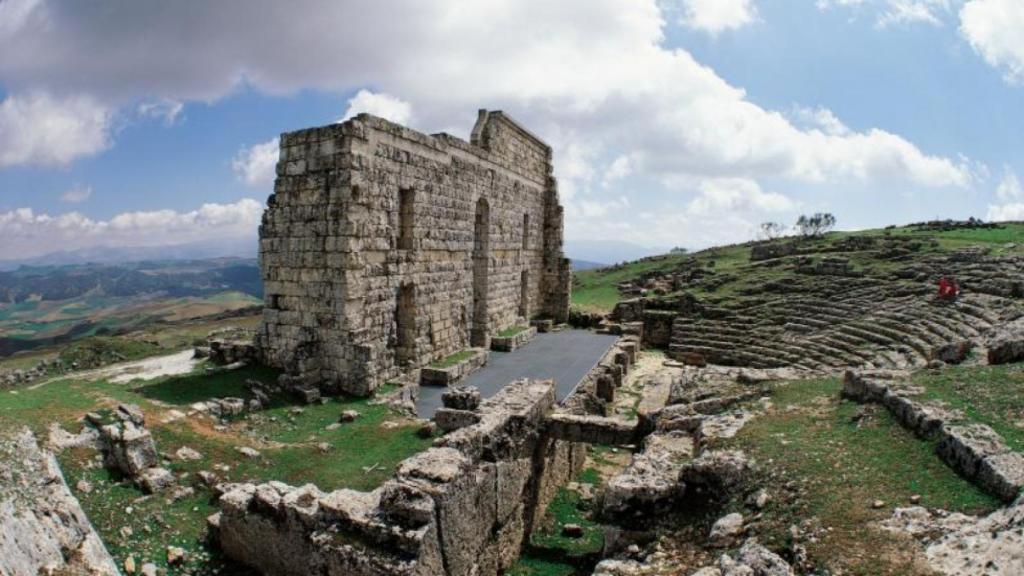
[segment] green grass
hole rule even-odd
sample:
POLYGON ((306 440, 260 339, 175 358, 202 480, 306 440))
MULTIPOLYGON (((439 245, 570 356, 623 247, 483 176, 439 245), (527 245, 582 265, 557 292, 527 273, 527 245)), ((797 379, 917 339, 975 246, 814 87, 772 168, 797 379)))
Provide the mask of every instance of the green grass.
POLYGON ((110 362, 122 359, 127 360, 135 360, 168 352, 150 342, 120 337, 113 337, 93 336, 71 344, 62 350, 59 355, 60 359, 69 365, 76 362, 82 365, 92 365, 101 359, 110 362))
POLYGON ((574 567, 568 564, 553 562, 528 555, 525 555, 519 559, 517 563, 510 568, 507 576, 573 576, 577 573, 574 567))
MULTIPOLYGON (((558 491, 547 508, 540 527, 531 535, 530 552, 536 556, 559 559, 575 562, 595 559, 604 547, 604 526, 593 520, 592 502, 584 501, 578 492, 562 487, 558 491), (562 535, 562 528, 569 524, 579 525, 583 530, 583 536, 579 538, 572 538, 562 535)), ((599 472, 591 467, 579 473, 577 482, 593 484, 597 488, 601 483, 599 472)))
MULTIPOLYGON (((863 406, 839 399, 840 382, 836 379, 800 381, 779 387, 773 400, 777 409, 750 422, 726 445, 743 449, 762 466, 787 478, 799 478, 804 492, 798 501, 785 504, 773 501, 764 512, 764 538, 768 545, 786 545, 788 525, 807 517, 815 517, 831 530, 809 549, 820 564, 852 574, 917 574, 909 559, 899 556, 899 539, 866 526, 890 516, 892 506, 908 506, 911 495, 921 495, 923 506, 970 513, 987 513, 1001 504, 956 474, 935 455, 933 442, 920 440, 902 428, 883 407, 863 406), (878 511, 870 506, 877 499, 887 504, 878 511), (870 415, 858 421, 855 416, 867 409, 870 415)), ((782 490, 778 481, 770 488, 777 499, 782 490)))
POLYGON ((528 329, 528 326, 515 326, 510 328, 500 331, 497 336, 503 338, 509 338, 515 336, 520 333, 528 329))
POLYGON ((430 366, 431 368, 440 369, 449 368, 467 360, 474 355, 474 351, 470 350, 464 350, 452 354, 440 360, 433 362, 430 366))
MULTIPOLYGON (((60 422, 67 430, 78 431, 81 417, 88 411, 106 412, 119 402, 138 403, 147 414, 147 423, 161 453, 172 454, 185 445, 203 454, 198 461, 172 461, 167 465, 176 476, 184 475, 180 485, 190 486, 199 470, 215 471, 222 481, 243 482, 283 481, 295 485, 311 483, 326 491, 342 488, 371 491, 390 478, 399 462, 431 446, 432 439, 418 436, 418 423, 399 414, 385 404, 373 404, 369 398, 338 398, 319 404, 298 407, 286 398, 275 398, 268 410, 235 419, 222 428, 209 418, 190 417, 167 423, 162 421, 172 408, 186 413, 188 403, 224 396, 245 396, 244 381, 250 378, 272 381, 277 375, 274 371, 258 367, 247 367, 236 371, 192 374, 145 383, 114 384, 107 381, 61 380, 40 387, 0 393, 0 428, 28 425, 43 439, 50 422, 60 422), (259 459, 243 458, 235 449, 239 446, 250 446, 262 453, 259 459), (346 409, 361 413, 355 422, 333 426, 346 409)), ((164 496, 148 496, 95 463, 96 451, 74 449, 59 456, 70 486, 84 478, 94 485, 92 493, 75 493, 120 565, 131 553, 139 567, 145 561, 166 565, 166 545, 185 547, 191 559, 185 566, 172 569, 170 574, 241 574, 226 563, 205 542, 205 518, 217 510, 208 491, 199 488, 195 494, 171 505, 164 496)))
POLYGON ((966 419, 988 425, 1003 437, 1011 448, 1024 453, 1024 365, 1001 365, 997 366, 971 366, 951 367, 938 371, 921 371, 915 374, 912 381, 926 390, 921 399, 942 401, 951 408, 963 411, 966 419))
POLYGON ((277 380, 278 371, 262 367, 245 367, 237 370, 207 373, 203 372, 164 379, 152 383, 139 386, 135 391, 148 399, 178 406, 186 406, 196 402, 222 397, 246 397, 245 381, 252 379, 272 385, 277 380))

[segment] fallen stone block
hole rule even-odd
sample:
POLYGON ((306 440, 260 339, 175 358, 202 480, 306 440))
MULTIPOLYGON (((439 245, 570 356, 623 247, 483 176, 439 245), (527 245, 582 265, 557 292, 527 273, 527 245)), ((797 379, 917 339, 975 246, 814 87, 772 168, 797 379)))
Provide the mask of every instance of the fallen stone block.
POLYGON ((743 452, 734 450, 709 450, 690 461, 680 470, 679 480, 690 490, 706 494, 711 497, 721 499, 739 491, 745 484, 753 468, 753 464, 743 452))
POLYGON ((459 410, 465 410, 470 411, 475 410, 479 407, 481 400, 481 394, 478 388, 467 386, 456 386, 448 389, 442 395, 442 402, 444 407, 459 410))
POLYGON ((609 481, 605 488, 602 503, 602 515, 606 518, 627 524, 634 523, 671 507, 683 495, 685 487, 680 480, 680 473, 693 455, 694 445, 690 435, 682 432, 652 433, 645 441, 643 452, 634 455, 630 464, 623 472, 609 481))
POLYGON ((981 424, 967 424, 963 425, 949 425, 942 428, 936 450, 939 455, 952 467, 969 479, 976 480, 982 463, 987 457, 1006 453, 1010 450, 1004 443, 1001 437, 988 426, 981 424))
POLYGON ((1010 451, 1005 453, 986 456, 978 467, 977 478, 978 484, 991 493, 1006 502, 1011 502, 1017 499, 1024 487, 1024 456, 1019 453, 1010 451))
POLYGON ((634 444, 637 440, 637 429, 635 424, 618 419, 596 416, 557 413, 551 415, 546 421, 546 430, 554 438, 571 442, 578 442, 617 446, 634 444))
POLYGON ((448 433, 463 428, 474 425, 480 422, 481 418, 480 414, 471 411, 448 408, 440 408, 435 412, 434 421, 437 425, 444 433, 448 433))
POLYGON ((958 365, 967 359, 973 349, 973 342, 966 340, 958 340, 933 348, 930 355, 930 359, 934 360, 938 360, 947 364, 958 365))

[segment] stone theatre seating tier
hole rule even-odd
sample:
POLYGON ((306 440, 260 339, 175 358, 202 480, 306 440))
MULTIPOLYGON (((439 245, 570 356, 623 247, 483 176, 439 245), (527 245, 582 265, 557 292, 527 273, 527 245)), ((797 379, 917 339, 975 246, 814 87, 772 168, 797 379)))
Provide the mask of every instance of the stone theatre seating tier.
POLYGON ((471 347, 488 348, 491 337, 508 328, 542 318, 564 323, 569 310, 570 268, 563 252, 563 215, 552 170, 551 148, 502 113, 481 110, 469 143, 446 134, 427 135, 366 114, 343 123, 282 134, 276 184, 260 228, 260 254, 266 306, 257 342, 263 362, 285 370, 292 384, 300 388, 319 387, 323 393, 368 394, 388 380, 471 347))

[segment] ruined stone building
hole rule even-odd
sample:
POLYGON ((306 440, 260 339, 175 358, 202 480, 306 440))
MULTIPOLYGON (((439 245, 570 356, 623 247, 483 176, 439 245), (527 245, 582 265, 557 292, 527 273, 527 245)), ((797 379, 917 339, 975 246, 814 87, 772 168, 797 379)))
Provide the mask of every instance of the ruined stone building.
POLYGON ((301 383, 332 393, 368 394, 388 379, 470 347, 486 347, 495 333, 539 317, 565 322, 569 303, 570 269, 563 253, 563 213, 552 172, 552 149, 502 112, 480 111, 469 143, 447 134, 426 135, 366 114, 341 123, 281 135, 277 180, 260 228, 260 260, 265 289, 265 310, 257 341, 265 363, 283 369, 301 383))

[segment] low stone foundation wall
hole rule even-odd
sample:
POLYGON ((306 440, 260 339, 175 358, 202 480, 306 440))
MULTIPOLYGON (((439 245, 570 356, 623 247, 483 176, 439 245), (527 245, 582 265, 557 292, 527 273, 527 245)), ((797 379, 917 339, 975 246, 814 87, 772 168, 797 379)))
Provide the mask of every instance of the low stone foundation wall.
POLYGON ((983 424, 965 422, 960 414, 935 405, 922 402, 912 397, 920 392, 895 379, 886 379, 884 374, 867 374, 848 371, 844 377, 843 395, 859 402, 873 402, 883 404, 903 426, 921 437, 937 439, 936 453, 953 469, 983 489, 1007 502, 1011 502, 1019 496, 1024 485, 1024 455, 1011 450, 994 430, 983 424))
POLYGON ((555 330, 556 326, 553 320, 549 319, 535 319, 530 322, 531 326, 535 328, 540 333, 546 333, 551 332, 555 330))
POLYGON ((544 421, 556 402, 553 381, 523 381, 512 384, 471 411, 479 416, 477 423, 458 429, 438 440, 434 447, 401 463, 394 477, 372 493, 339 490, 327 494, 310 485, 298 488, 276 482, 226 486, 220 513, 210 519, 213 531, 227 555, 270 576, 295 576, 313 574, 328 576, 496 576, 513 565, 524 541, 559 488, 576 475, 585 461, 584 446, 558 440, 543 433, 544 421))
POLYGON ((443 387, 452 386, 460 382, 470 374, 484 366, 488 362, 489 351, 484 349, 472 349, 473 354, 469 357, 452 366, 442 368, 426 367, 420 370, 420 384, 426 386, 436 386, 443 387))
POLYGON ((595 411, 593 405, 589 408, 578 405, 587 402, 589 396, 600 402, 610 402, 614 400, 615 390, 622 386, 625 377, 630 367, 635 363, 639 349, 639 338, 635 336, 623 336, 598 362, 581 381, 574 392, 562 403, 572 408, 568 412, 585 414, 604 413, 595 411))
POLYGON ((241 362, 246 363, 254 363, 259 362, 259 351, 255 344, 250 340, 210 339, 208 348, 196 348, 196 357, 208 357, 211 362, 218 365, 229 365, 241 362))
POLYGON ((538 329, 532 326, 523 330, 512 336, 506 337, 497 336, 491 339, 491 349, 495 351, 507 352, 511 352, 531 341, 536 336, 538 329))

